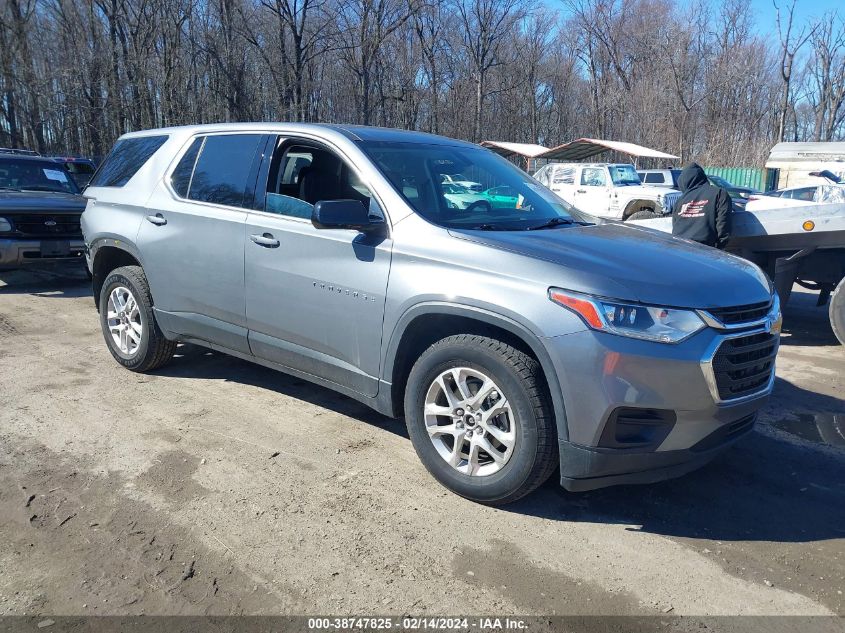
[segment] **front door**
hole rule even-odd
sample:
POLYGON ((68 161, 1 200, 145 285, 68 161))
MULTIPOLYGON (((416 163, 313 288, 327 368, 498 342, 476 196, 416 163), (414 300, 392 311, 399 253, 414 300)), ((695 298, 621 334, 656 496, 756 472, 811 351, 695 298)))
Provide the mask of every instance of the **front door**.
POLYGON ((607 216, 610 202, 610 190, 607 173, 604 167, 584 167, 581 171, 580 181, 576 190, 575 206, 588 213, 599 216, 607 216))
POLYGON ((247 217, 245 245, 246 308, 250 347, 256 356, 293 368, 371 396, 377 394, 383 318, 392 244, 388 234, 368 235, 353 230, 317 229, 310 223, 311 211, 318 200, 358 199, 370 206, 371 211, 380 212, 367 187, 352 169, 330 149, 302 141, 281 138, 275 141, 272 156, 259 178, 259 190, 265 182, 267 187, 256 194, 256 209, 247 217))
POLYGON ((184 337, 215 343, 248 354, 244 278, 244 226, 247 216, 246 204, 252 202, 259 149, 267 137, 257 134, 202 135, 194 139, 169 175, 150 199, 137 239, 140 252, 144 255, 143 267, 149 280, 158 317, 164 328, 184 337))

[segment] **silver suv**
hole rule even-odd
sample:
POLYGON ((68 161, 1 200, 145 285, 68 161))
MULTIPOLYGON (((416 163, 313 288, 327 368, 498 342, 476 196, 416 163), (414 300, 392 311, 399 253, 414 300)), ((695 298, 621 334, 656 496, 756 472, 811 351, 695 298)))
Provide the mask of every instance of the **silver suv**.
POLYGON ((152 371, 169 361, 179 342, 198 344, 298 376, 346 394, 389 416, 404 416, 413 446, 430 473, 448 488, 470 499, 492 504, 509 503, 536 488, 559 467, 561 485, 570 490, 585 490, 618 483, 652 482, 693 470, 749 431, 773 386, 780 317, 778 302, 765 275, 752 263, 652 231, 584 215, 507 161, 476 145, 426 134, 362 127, 264 123, 193 126, 123 135, 86 190, 88 205, 81 219, 105 343, 118 363, 133 371, 152 371), (509 193, 458 208, 443 195, 447 176, 458 175, 481 184, 483 191, 505 187, 509 193))

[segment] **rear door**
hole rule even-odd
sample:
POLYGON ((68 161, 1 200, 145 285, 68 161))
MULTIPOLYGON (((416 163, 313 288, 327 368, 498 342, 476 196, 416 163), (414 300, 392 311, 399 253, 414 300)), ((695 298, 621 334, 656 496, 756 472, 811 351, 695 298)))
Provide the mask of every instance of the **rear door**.
POLYGON ((566 201, 574 205, 576 198, 576 179, 578 175, 578 170, 575 166, 561 165, 555 165, 550 175, 550 181, 549 188, 560 196, 566 201))
POLYGON ((382 213, 377 202, 353 168, 331 149, 302 140, 279 138, 271 143, 272 155, 261 170, 254 208, 247 219, 245 260, 247 320, 251 350, 256 356, 325 379, 371 397, 377 394, 383 318, 392 244, 388 234, 365 234, 354 230, 314 228, 309 218, 317 200, 356 199, 369 205, 371 213, 382 213))
POLYGON ((248 353, 244 279, 244 226, 247 216, 246 207, 252 203, 261 150, 268 137, 257 133, 201 135, 194 138, 148 204, 148 214, 141 224, 138 241, 145 271, 150 282, 156 309, 165 328, 184 336, 218 344, 240 352, 248 353))

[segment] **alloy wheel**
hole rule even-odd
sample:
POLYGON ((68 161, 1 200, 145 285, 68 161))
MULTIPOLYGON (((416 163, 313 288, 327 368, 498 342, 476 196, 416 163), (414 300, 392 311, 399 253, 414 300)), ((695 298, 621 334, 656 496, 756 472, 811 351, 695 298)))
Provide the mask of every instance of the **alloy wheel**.
POLYGON ((114 344, 125 356, 133 356, 138 350, 142 339, 143 331, 140 308, 131 291, 123 286, 118 286, 112 290, 109 296, 107 310, 107 325, 114 344))
POLYGON ((427 433, 438 453, 448 464, 461 473, 472 476, 489 476, 501 470, 507 463, 512 455, 516 440, 515 416, 507 399, 500 388, 491 378, 480 371, 469 367, 456 367, 447 370, 438 375, 427 390, 424 407, 424 418, 427 433))

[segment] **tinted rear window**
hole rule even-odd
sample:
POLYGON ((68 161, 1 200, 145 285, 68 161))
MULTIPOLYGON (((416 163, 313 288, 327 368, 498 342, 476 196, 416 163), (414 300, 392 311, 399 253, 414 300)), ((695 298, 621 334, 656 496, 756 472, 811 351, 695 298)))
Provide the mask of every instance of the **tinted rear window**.
POLYGON ((211 136, 206 138, 195 167, 188 194, 188 199, 238 207, 243 206, 245 192, 248 187, 249 176, 258 146, 263 137, 259 134, 232 134, 211 136))
POLYGON ((197 157, 204 141, 204 137, 199 137, 194 140, 190 147, 180 160, 173 172, 171 176, 171 183, 176 193, 183 198, 187 197, 190 183, 197 157))
POLYGON ((164 144, 168 137, 166 135, 156 136, 138 137, 119 140, 95 174, 90 184, 91 187, 120 187, 126 184, 160 147, 164 144))

